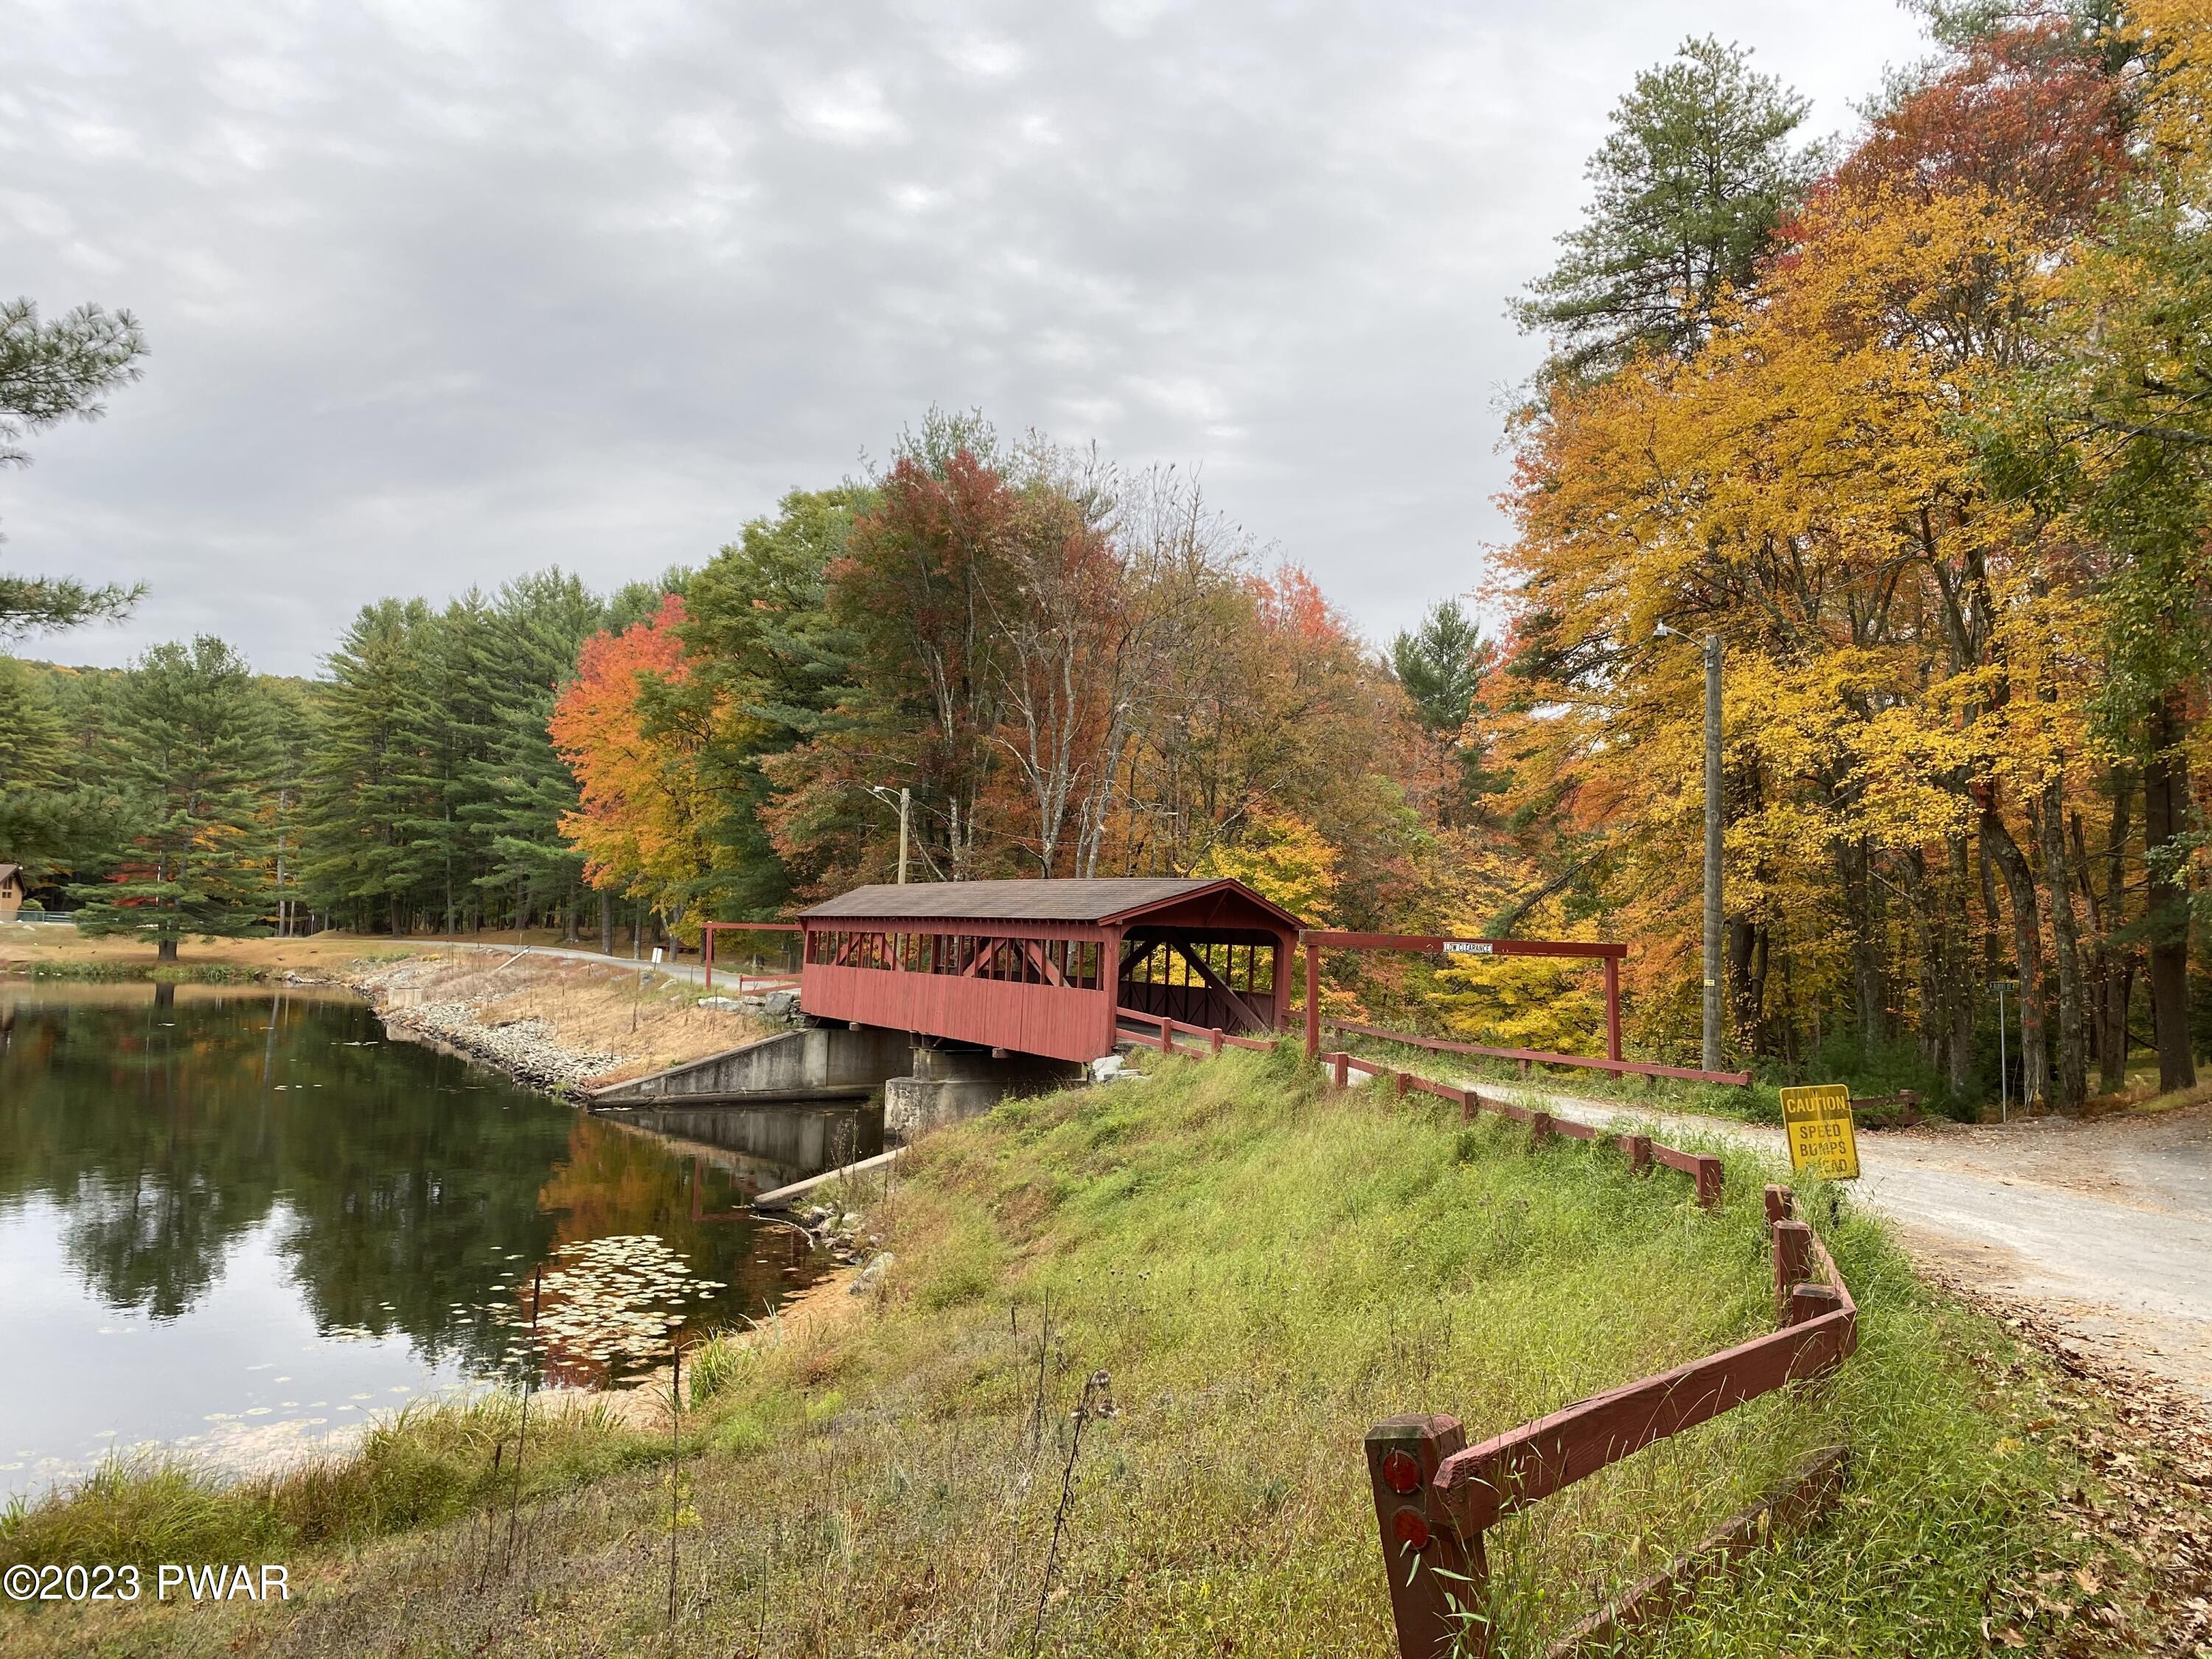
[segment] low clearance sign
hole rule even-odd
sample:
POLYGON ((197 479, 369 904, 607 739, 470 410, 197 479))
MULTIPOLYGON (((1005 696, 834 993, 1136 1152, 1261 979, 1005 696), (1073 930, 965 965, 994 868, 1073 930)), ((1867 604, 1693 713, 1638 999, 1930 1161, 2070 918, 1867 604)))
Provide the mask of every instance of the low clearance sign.
POLYGON ((1855 1180, 1860 1176, 1849 1087, 1844 1084, 1782 1088, 1779 1092, 1793 1170, 1810 1170, 1830 1181, 1855 1180))

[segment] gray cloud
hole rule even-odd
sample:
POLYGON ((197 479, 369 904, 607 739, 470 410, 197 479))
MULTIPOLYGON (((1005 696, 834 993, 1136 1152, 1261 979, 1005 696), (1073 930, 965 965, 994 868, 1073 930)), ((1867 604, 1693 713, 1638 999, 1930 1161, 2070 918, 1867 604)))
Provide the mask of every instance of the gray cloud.
POLYGON ((216 630, 272 672, 307 672, 356 605, 390 592, 443 595, 556 561, 605 586, 706 556, 787 488, 834 481, 935 401, 1141 461, 1199 466, 1214 501, 1296 561, 1378 637, 1480 580, 1482 546, 1502 537, 1498 402, 1536 356, 1502 316, 1504 298, 1542 269, 1582 199, 1581 167, 1630 76, 1692 32, 1736 39, 1817 100, 1816 125, 1840 128, 1883 67, 1920 52, 1911 17, 1881 0, 1795 3, 1316 6, 1113 1, 1089 7, 410 1, 218 7, 14 0, 0 60, 0 286, 57 310, 88 298, 137 310, 155 347, 145 382, 116 395, 106 422, 46 434, 30 471, 0 477, 0 556, 11 567, 152 585, 136 620, 31 647, 74 660, 118 662, 155 640, 216 630))

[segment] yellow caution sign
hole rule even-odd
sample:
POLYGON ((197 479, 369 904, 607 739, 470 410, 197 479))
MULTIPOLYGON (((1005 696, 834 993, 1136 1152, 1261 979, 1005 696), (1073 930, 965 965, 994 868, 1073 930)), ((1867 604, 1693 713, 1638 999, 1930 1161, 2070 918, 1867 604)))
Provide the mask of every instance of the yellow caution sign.
POLYGON ((1827 1085, 1784 1088, 1779 1091, 1793 1170, 1810 1170, 1831 1181, 1856 1180, 1860 1175, 1848 1085, 1827 1085))

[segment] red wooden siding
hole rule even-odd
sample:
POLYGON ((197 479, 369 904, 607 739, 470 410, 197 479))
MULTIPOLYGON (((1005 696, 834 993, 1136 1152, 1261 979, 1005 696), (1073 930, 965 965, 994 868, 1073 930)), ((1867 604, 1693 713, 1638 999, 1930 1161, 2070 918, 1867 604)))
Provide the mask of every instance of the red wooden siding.
POLYGON ((1075 1061, 1092 1060, 1110 1048, 1112 1002, 1108 992, 943 975, 809 963, 803 969, 802 1007, 813 1015, 923 1033, 992 1047, 1075 1061))

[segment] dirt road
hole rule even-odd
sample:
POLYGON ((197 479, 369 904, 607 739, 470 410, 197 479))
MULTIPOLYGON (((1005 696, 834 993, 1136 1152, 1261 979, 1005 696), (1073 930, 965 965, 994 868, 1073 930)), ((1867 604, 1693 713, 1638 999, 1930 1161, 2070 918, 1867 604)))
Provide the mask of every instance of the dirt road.
MULTIPOLYGON (((1907 1132, 1862 1133, 1859 1200, 1894 1222, 1914 1254, 1947 1276, 2002 1300, 2022 1302, 2096 1351, 2175 1382, 2212 1407, 2212 1104, 2146 1115, 2120 1115, 2087 1122, 2049 1118, 2002 1127, 1929 1126, 1907 1132)), ((1781 1131, 1723 1119, 1624 1110, 1613 1103, 1540 1091, 1547 1111, 1596 1125, 1631 1116, 1786 1157, 1781 1131)), ((1540 1091, 1505 1091, 1533 1102, 1540 1091)))

